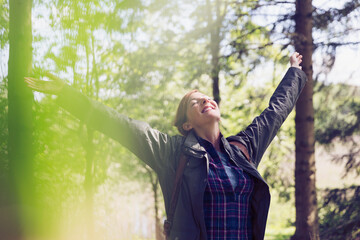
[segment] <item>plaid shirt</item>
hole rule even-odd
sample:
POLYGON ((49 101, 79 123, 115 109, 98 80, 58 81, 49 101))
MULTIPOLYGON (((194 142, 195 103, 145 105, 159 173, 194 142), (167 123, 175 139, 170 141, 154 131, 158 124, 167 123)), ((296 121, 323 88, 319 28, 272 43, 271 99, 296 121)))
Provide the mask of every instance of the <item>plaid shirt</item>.
POLYGON ((233 163, 225 153, 222 157, 226 156, 226 160, 228 164, 223 164, 221 159, 212 144, 204 140, 200 139, 201 144, 203 145, 210 156, 209 161, 209 169, 208 182, 204 196, 204 211, 208 240, 220 240, 224 239, 231 240, 252 240, 252 228, 250 210, 250 200, 254 185, 253 181, 249 175, 233 163), (232 186, 225 167, 231 167, 233 177, 237 178, 237 185, 234 192, 233 186, 232 186))

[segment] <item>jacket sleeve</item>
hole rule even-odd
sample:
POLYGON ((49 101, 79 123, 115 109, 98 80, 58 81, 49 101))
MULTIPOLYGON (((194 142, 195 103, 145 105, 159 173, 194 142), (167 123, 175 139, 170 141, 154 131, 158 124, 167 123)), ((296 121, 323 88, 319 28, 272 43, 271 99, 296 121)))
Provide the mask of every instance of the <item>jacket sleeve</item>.
POLYGON ((265 151, 275 136, 277 132, 287 117, 294 107, 299 96, 307 80, 306 74, 301 70, 292 66, 286 73, 270 99, 269 106, 257 117, 253 121, 244 131, 242 131, 235 136, 228 138, 231 140, 239 141, 246 145, 252 161, 257 168, 265 151))
POLYGON ((158 173, 169 162, 166 161, 173 146, 173 138, 150 127, 148 123, 132 119, 119 113, 113 109, 101 103, 91 99, 83 95, 79 92, 66 85, 57 98, 57 104, 64 108, 76 117, 93 128, 114 139, 127 148, 158 173))

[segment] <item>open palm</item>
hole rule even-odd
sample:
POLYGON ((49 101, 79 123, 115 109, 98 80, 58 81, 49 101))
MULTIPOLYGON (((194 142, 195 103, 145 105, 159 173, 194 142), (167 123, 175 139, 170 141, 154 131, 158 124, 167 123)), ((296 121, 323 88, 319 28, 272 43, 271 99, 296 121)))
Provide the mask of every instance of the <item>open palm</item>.
POLYGON ((58 95, 61 91, 65 84, 65 82, 60 79, 52 74, 46 72, 46 76, 50 79, 48 80, 42 80, 30 77, 25 77, 25 82, 29 88, 36 91, 44 93, 53 94, 58 95))

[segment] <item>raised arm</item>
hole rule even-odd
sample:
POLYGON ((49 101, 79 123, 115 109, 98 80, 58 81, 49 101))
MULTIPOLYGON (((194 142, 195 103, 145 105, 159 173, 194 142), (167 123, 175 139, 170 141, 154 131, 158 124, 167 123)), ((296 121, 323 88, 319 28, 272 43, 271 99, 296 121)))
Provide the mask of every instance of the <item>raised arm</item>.
POLYGON ((58 78, 48 73, 49 82, 33 78, 25 78, 25 81, 30 88, 37 91, 50 94, 54 94, 58 96, 57 103, 76 117, 93 128, 114 139, 127 148, 157 172, 168 164, 169 155, 175 145, 175 138, 151 128, 147 123, 131 119, 124 115, 120 114, 113 109, 101 103, 91 99, 83 95, 66 84, 58 78))
POLYGON ((253 121, 244 131, 242 131, 235 136, 229 137, 229 141, 239 141, 246 145, 252 161, 257 168, 265 151, 275 136, 280 127, 294 107, 297 100, 307 80, 306 74, 301 69, 300 64, 302 60, 302 56, 295 52, 290 58, 290 62, 291 66, 286 73, 270 99, 269 106, 257 117, 253 121))

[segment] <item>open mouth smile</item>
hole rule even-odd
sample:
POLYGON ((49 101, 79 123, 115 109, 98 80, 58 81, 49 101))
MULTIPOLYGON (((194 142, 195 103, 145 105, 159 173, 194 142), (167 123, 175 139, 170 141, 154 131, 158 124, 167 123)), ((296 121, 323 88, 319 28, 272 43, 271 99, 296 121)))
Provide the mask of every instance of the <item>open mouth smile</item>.
POLYGON ((206 106, 206 108, 205 106, 201 112, 202 113, 204 113, 211 110, 214 110, 214 107, 210 106, 206 106))

